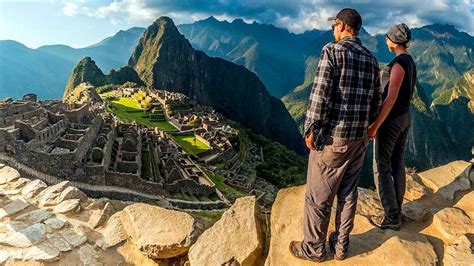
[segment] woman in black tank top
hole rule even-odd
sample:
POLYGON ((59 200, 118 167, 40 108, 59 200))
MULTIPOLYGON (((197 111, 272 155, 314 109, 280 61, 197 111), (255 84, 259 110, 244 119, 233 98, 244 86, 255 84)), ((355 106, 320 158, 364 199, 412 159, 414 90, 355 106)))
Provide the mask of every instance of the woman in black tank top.
POLYGON ((376 119, 369 127, 368 132, 369 138, 374 139, 374 178, 384 211, 384 216, 371 218, 372 223, 381 228, 398 230, 401 225, 401 209, 406 185, 404 157, 406 142, 411 120, 409 109, 416 81, 416 67, 413 59, 407 50, 411 35, 410 29, 404 24, 399 24, 390 28, 386 36, 386 42, 389 50, 397 55, 381 72, 381 83, 384 91, 383 95, 384 101, 381 109, 376 119))

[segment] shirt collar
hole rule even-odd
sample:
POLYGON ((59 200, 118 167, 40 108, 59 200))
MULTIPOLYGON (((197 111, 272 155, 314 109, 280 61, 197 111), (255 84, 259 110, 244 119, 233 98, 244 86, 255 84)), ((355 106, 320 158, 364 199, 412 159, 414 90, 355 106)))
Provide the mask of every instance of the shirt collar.
POLYGON ((358 44, 362 44, 362 43, 359 37, 355 36, 347 36, 343 38, 339 41, 341 42, 350 41, 350 42, 354 42, 358 44))

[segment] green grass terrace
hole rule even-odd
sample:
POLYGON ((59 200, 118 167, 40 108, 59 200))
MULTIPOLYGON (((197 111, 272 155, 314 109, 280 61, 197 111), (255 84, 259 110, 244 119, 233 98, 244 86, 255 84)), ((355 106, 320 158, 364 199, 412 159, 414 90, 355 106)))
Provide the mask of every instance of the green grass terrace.
POLYGON ((210 147, 196 138, 193 133, 189 133, 191 134, 181 135, 176 135, 170 134, 171 138, 180 146, 181 146, 186 153, 196 155, 196 156, 203 152, 204 152, 210 149, 210 147))
POLYGON ((124 122, 128 123, 134 121, 139 124, 147 126, 151 128, 157 128, 166 131, 176 131, 177 129, 171 124, 164 119, 154 119, 149 117, 158 114, 163 114, 163 110, 155 108, 154 112, 143 111, 139 105, 135 100, 131 98, 122 97, 114 100, 108 100, 109 104, 108 111, 112 112, 124 122))

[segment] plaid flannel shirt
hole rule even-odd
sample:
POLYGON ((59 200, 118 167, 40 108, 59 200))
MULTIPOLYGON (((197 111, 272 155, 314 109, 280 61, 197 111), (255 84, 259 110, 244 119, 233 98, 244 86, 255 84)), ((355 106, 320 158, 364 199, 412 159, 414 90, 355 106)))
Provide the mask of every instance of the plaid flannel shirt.
POLYGON ((378 62, 368 49, 363 47, 359 37, 347 37, 337 42, 329 43, 323 48, 310 97, 304 129, 305 136, 309 133, 310 127, 316 123, 323 126, 332 137, 343 139, 357 139, 367 135, 369 123, 373 122, 378 114, 382 103, 382 91, 380 80, 378 62))

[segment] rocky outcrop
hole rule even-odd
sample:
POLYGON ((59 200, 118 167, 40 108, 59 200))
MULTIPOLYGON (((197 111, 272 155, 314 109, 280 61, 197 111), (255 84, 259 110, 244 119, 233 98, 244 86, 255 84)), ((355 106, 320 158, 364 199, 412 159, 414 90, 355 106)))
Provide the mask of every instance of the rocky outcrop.
MULTIPOLYGON (((287 251, 290 240, 303 240, 303 214, 305 186, 293 187, 280 190, 273 205, 268 230, 264 230, 265 226, 254 196, 240 198, 213 224, 203 225, 197 217, 183 212, 142 203, 131 204, 122 202, 113 203, 106 199, 91 200, 67 181, 49 187, 36 180, 23 179, 9 166, 0 166, 0 176, 14 176, 0 185, 0 264, 22 261, 46 263, 53 262, 71 265, 115 265, 119 264, 168 265, 313 265, 313 263, 297 260, 287 251), (114 213, 114 204, 122 205, 123 210, 114 213), (265 232, 271 234, 269 243, 264 241, 265 232), (264 253, 268 247, 266 259, 264 253)), ((383 214, 377 192, 360 188, 354 229, 351 235, 348 258, 336 262, 330 255, 326 264, 357 265, 379 265, 392 264, 409 265, 467 265, 473 262, 472 252, 474 225, 474 192, 471 185, 465 187, 466 177, 470 182, 470 163, 458 161, 424 172, 413 175, 407 186, 407 193, 403 207, 404 223, 400 231, 380 230, 369 223, 369 216, 383 214), (431 175, 437 175, 439 179, 433 179, 431 175)), ((329 230, 334 230, 334 212, 329 230)))
POLYGON ((263 262, 262 257, 262 251, 264 239, 261 225, 259 209, 254 196, 237 199, 230 209, 223 214, 220 220, 202 234, 191 248, 188 255, 191 265, 227 265, 228 262, 236 263, 228 265, 259 265, 263 262))
MULTIPOLYGON (((374 227, 369 221, 369 217, 380 213, 381 207, 375 192, 359 188, 359 199, 354 229, 351 235, 349 253, 347 260, 337 262, 338 265, 365 265, 369 264, 380 265, 392 264, 409 265, 425 265, 441 263, 441 256, 446 265, 461 264, 472 264, 472 239, 470 235, 474 230, 473 224, 474 220, 472 202, 473 193, 469 178, 471 163, 458 161, 418 174, 421 180, 410 180, 407 189, 407 197, 404 207, 405 223, 400 231, 382 230, 374 227), (443 248, 433 244, 428 239, 438 239, 442 244, 443 248)), ((265 265, 314 265, 309 262, 305 263, 292 257, 288 250, 289 241, 303 239, 303 212, 305 187, 301 186, 280 190, 272 208, 271 221, 271 236, 269 253, 265 265)), ((334 230, 334 213, 333 213, 329 231, 334 230)), ((331 264, 337 261, 330 259, 327 263, 331 264)))
POLYGON ((121 218, 123 225, 128 237, 133 244, 135 246, 146 255, 151 258, 157 259, 170 258, 185 254, 197 236, 197 228, 193 217, 183 212, 170 210, 146 204, 139 203, 128 206, 124 209, 121 218), (153 221, 153 226, 150 226, 150 221, 153 221))
MULTIPOLYGON (((109 74, 105 75, 99 67, 97 66, 95 61, 90 57, 85 57, 79 61, 74 68, 69 78, 64 91, 63 99, 67 101, 69 96, 73 93, 76 87, 83 83, 89 84, 93 86, 102 86, 108 84, 113 84, 120 85, 128 81, 136 83, 140 85, 143 84, 142 82, 132 67, 125 66, 116 71, 112 69, 109 74)), ((82 92, 79 91, 78 94, 82 92)))
POLYGON ((433 190, 434 193, 437 193, 446 199, 452 201, 455 199, 455 194, 460 191, 464 191, 470 189, 471 185, 469 177, 472 163, 463 161, 454 161, 446 165, 428 170, 424 172, 418 174, 422 181, 424 185, 433 190))

